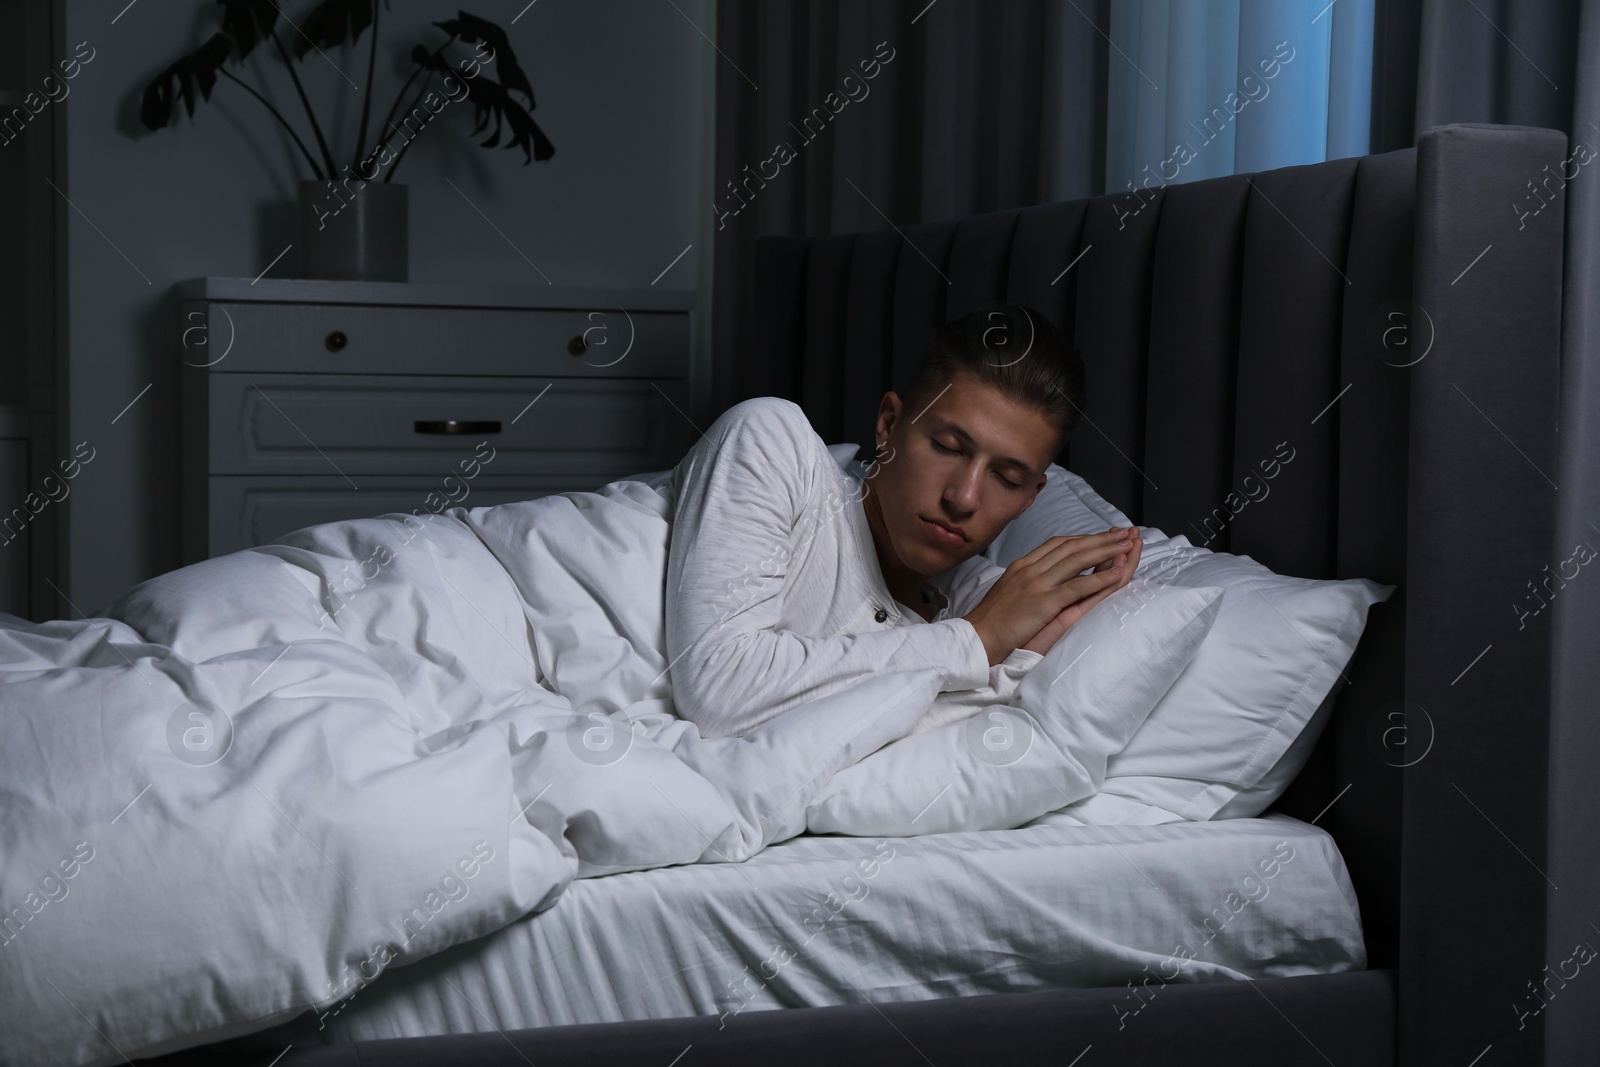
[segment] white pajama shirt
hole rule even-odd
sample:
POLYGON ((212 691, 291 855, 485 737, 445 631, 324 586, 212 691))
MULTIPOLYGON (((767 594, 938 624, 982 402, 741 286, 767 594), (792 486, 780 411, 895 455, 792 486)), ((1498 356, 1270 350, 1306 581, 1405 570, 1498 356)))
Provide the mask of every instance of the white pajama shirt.
POLYGON ((1006 704, 1040 654, 1018 648, 993 668, 975 628, 963 619, 1004 571, 980 554, 924 583, 923 598, 941 606, 930 622, 897 603, 885 584, 864 510, 862 474, 843 471, 798 406, 778 397, 746 399, 724 412, 671 472, 672 522, 668 554, 665 633, 673 700, 678 715, 696 723, 704 736, 738 736, 790 708, 821 698, 880 672, 938 667, 945 682, 916 733, 967 717, 992 704, 1006 704))

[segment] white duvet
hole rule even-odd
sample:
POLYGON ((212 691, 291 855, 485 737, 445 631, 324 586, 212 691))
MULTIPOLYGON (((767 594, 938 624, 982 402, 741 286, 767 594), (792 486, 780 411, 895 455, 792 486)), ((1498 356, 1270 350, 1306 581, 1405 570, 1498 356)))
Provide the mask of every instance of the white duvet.
MULTIPOLYGON (((786 714, 744 738, 708 740, 673 715, 661 627, 670 498, 642 482, 618 481, 600 490, 422 518, 396 516, 315 526, 268 545, 187 567, 134 587, 99 618, 0 628, 0 1064, 112 1064, 253 1031, 341 999, 388 967, 413 961, 556 904, 573 878, 681 863, 737 861, 807 828, 808 810, 841 771, 910 731, 940 688, 939 669, 885 674, 786 714)), ((1031 758, 1062 761, 1050 790, 1019 806, 1014 789, 997 815, 963 800, 962 826, 1012 825, 1094 792, 1062 741, 1031 758)), ((825 809, 828 830, 852 832, 852 803, 837 789, 825 809)), ((1063 712, 1044 696, 1029 711, 1049 741, 1063 712)), ((1214 616, 1213 597, 1190 612, 1188 652, 1214 616)))

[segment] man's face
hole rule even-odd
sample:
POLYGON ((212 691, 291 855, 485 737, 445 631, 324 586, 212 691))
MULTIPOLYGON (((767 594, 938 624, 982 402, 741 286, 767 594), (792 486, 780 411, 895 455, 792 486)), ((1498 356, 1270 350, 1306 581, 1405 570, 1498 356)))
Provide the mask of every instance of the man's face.
POLYGON ((880 405, 875 441, 888 442, 876 474, 870 478, 866 507, 878 538, 887 537, 893 556, 908 570, 924 576, 938 574, 983 551, 1002 529, 1029 505, 1046 482, 1045 469, 1053 457, 1059 431, 1040 411, 1011 401, 994 388, 960 372, 950 385, 921 411, 907 411, 897 393, 887 392, 880 405), (959 537, 943 536, 929 525, 928 519, 958 531, 959 537))

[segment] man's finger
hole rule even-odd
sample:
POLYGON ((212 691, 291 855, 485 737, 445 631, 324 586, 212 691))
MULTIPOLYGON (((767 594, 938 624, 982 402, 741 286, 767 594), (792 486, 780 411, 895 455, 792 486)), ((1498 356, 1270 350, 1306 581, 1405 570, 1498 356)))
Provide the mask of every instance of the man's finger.
POLYGON ((1069 536, 1051 539, 1022 558, 1030 562, 1036 562, 1046 569, 1052 569, 1078 557, 1083 557, 1085 561, 1078 564, 1075 570, 1081 570, 1088 566, 1087 559, 1092 558, 1108 550, 1114 550, 1117 541, 1132 538, 1132 529, 1113 528, 1102 534, 1069 536))

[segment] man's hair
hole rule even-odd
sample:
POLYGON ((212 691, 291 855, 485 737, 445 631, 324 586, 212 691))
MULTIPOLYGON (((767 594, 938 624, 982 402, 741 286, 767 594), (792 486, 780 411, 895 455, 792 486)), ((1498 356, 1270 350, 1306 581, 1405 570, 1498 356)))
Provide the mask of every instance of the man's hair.
POLYGON ((917 414, 936 399, 959 371, 991 386, 1015 402, 1037 410, 1061 430, 1052 460, 1056 460, 1077 428, 1085 400, 1085 371, 1081 354, 1046 316, 1034 309, 1013 303, 991 302, 959 319, 952 320, 934 329, 922 364, 913 380, 904 406, 917 414))

